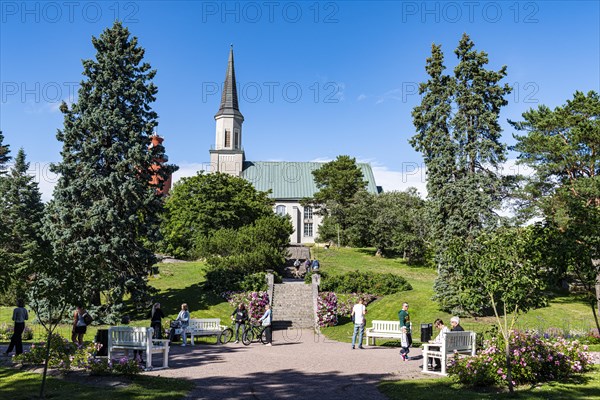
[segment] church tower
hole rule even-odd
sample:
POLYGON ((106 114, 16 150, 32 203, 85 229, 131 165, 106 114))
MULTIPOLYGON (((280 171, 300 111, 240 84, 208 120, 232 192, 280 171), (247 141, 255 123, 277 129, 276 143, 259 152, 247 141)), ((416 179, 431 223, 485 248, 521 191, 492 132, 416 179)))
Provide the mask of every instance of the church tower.
POLYGON ((237 176, 241 175, 243 164, 245 158, 242 143, 242 125, 244 118, 239 109, 234 65, 233 46, 231 46, 226 74, 222 92, 220 107, 214 118, 216 121, 216 137, 214 147, 210 150, 211 172, 222 172, 237 176))

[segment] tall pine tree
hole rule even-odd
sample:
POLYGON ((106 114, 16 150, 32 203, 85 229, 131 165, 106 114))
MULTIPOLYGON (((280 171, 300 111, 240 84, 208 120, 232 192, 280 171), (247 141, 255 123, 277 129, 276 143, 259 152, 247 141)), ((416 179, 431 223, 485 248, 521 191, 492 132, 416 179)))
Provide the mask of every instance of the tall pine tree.
POLYGON ((4 144, 3 145, 4 137, 1 130, 0 132, 0 176, 1 176, 6 173, 5 172, 6 167, 11 158, 9 155, 10 151, 9 146, 4 144))
MULTIPOLYGON (((162 199, 149 183, 164 150, 161 146, 149 148, 150 138, 157 124, 157 115, 150 107, 158 90, 152 81, 156 73, 144 59, 144 50, 119 21, 91 41, 97 52, 94 60, 83 60, 85 78, 78 93, 78 101, 69 108, 64 102, 60 107, 64 115, 64 128, 56 136, 63 143, 62 162, 52 166, 52 171, 60 175, 48 213, 47 233, 53 245, 56 259, 63 265, 72 283, 80 293, 79 302, 100 306, 106 322, 117 320, 126 293, 130 293, 138 306, 145 306, 139 302, 149 289, 146 278, 156 260, 154 254, 143 244, 157 241, 159 214, 162 208, 162 199)), ((174 166, 164 165, 157 170, 163 180, 175 170, 174 166)))
POLYGON ((456 265, 456 260, 449 256, 448 246, 456 240, 472 241, 483 231, 496 226, 497 218, 495 211, 500 207, 508 182, 497 170, 506 157, 506 147, 500 142, 501 130, 498 121, 500 109, 508 102, 503 98, 511 92, 510 86, 498 83, 506 76, 506 66, 497 71, 487 70, 488 57, 485 52, 477 52, 469 36, 464 33, 455 52, 458 60, 453 76, 445 75, 441 47, 433 45, 431 57, 427 59, 426 70, 431 79, 420 85, 420 92, 423 96, 421 104, 413 109, 413 121, 418 133, 410 140, 413 147, 423 153, 428 175, 428 195, 430 202, 429 214, 438 270, 438 276, 434 285, 435 297, 442 309, 458 314, 481 313, 487 304, 486 296, 475 288, 464 287, 456 265))
POLYGON ((27 285, 27 281, 35 266, 42 256, 46 255, 48 248, 41 236, 41 225, 44 209, 38 185, 33 176, 28 174, 29 165, 26 161, 26 156, 24 150, 20 149, 15 159, 15 163, 6 177, 2 178, 0 197, 0 223, 4 228, 4 234, 0 243, 0 293, 4 303, 12 304, 15 298, 24 296, 27 285))

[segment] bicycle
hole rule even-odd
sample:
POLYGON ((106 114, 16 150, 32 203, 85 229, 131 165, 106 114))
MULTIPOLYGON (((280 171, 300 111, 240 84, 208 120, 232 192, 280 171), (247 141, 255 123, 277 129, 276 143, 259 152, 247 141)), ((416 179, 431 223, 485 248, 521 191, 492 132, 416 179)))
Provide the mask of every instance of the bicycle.
MULTIPOLYGON (((235 334, 235 325, 236 325, 235 321, 232 321, 230 325, 221 332, 218 338, 220 344, 226 344, 230 342, 233 338, 235 334)), ((243 332, 245 332, 248 328, 248 323, 243 324, 242 335, 243 337, 243 332)))
POLYGON ((265 328, 267 327, 255 323, 251 323, 246 329, 242 337, 242 341, 244 345, 248 346, 256 339, 263 344, 267 344, 268 342, 266 338, 265 328))

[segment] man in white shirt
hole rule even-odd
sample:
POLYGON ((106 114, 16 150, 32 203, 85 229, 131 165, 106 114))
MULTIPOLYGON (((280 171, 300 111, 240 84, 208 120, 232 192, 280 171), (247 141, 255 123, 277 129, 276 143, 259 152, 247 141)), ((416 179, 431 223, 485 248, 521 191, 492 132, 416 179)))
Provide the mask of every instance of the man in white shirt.
POLYGON ((359 298, 358 303, 353 306, 352 314, 352 318, 354 322, 354 327, 352 339, 352 349, 355 349, 356 337, 358 331, 359 333, 359 349, 363 349, 362 343, 365 327, 365 320, 366 308, 362 298, 359 298))

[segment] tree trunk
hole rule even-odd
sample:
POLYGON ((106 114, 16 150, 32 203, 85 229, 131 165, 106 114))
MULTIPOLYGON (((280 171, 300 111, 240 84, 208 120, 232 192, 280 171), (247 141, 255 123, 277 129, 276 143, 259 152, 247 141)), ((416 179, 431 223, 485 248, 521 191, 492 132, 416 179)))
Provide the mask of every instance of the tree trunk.
POLYGON ((48 365, 50 354, 50 348, 52 331, 48 330, 48 334, 46 348, 46 353, 44 366, 42 382, 40 390, 40 399, 45 399, 45 390, 47 373, 48 365))
POLYGON ((514 388, 512 382, 512 368, 510 360, 510 343, 509 338, 506 338, 506 343, 505 348, 506 358, 507 378, 509 391, 510 393, 514 393, 514 388))
MULTIPOLYGON (((596 302, 595 306, 593 305, 592 306, 596 325, 596 329, 598 329, 598 334, 600 334, 600 326, 597 315, 596 311, 600 312, 600 271, 599 271, 596 278, 595 293, 596 291, 596 302), (597 311, 595 307, 599 309, 597 311)), ((594 259, 593 258, 592 263, 597 269, 597 271, 600 264, 600 259, 594 259)))

